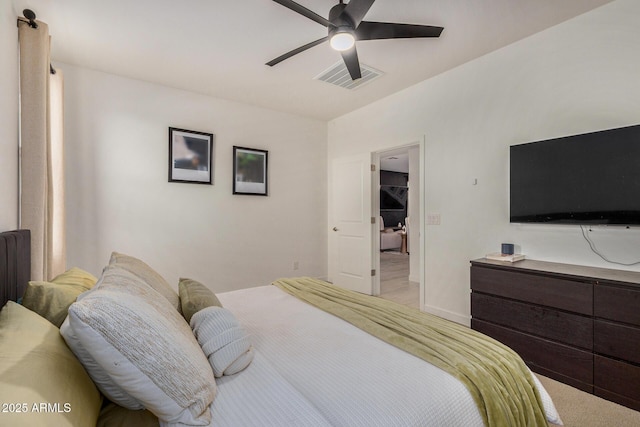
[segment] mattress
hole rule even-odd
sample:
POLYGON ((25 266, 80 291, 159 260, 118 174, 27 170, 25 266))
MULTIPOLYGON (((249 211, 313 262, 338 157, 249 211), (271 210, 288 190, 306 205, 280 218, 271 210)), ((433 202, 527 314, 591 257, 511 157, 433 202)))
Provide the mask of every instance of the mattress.
MULTIPOLYGON (((293 418, 287 425, 380 426, 483 426, 482 418, 470 394, 464 385, 448 373, 376 338, 338 318, 309 305, 272 285, 217 294, 225 308, 232 311, 251 336, 258 364, 239 374, 220 381, 218 395, 214 402, 214 421, 226 405, 224 396, 236 380, 245 382, 250 390, 252 378, 244 374, 258 375, 256 367, 264 367, 278 384, 264 390, 259 386, 255 394, 256 402, 248 403, 250 398, 243 398, 243 406, 272 407, 268 400, 288 395, 284 400, 295 402, 293 418)), ((559 418, 551 399, 536 378, 548 421, 558 423, 559 418)), ((267 420, 260 419, 261 425, 269 425, 267 420)))

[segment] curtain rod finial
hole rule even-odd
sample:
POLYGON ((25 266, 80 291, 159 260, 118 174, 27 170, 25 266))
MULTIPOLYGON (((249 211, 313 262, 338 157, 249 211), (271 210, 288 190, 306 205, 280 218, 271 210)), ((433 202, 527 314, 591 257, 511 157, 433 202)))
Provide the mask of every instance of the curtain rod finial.
POLYGON ((29 25, 33 28, 37 28, 39 26, 38 25, 35 20, 36 19, 36 15, 32 10, 28 9, 24 9, 23 12, 23 16, 29 21, 29 25))

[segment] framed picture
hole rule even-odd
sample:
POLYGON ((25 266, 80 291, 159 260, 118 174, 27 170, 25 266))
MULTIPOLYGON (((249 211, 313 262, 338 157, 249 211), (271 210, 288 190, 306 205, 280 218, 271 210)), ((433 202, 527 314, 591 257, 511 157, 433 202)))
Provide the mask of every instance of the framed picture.
POLYGON ((233 146, 233 194, 258 195, 267 196, 267 183, 268 175, 267 171, 268 163, 268 151, 233 146))
POLYGON ((213 134, 169 127, 169 182, 177 182, 207 184, 213 184, 213 134))

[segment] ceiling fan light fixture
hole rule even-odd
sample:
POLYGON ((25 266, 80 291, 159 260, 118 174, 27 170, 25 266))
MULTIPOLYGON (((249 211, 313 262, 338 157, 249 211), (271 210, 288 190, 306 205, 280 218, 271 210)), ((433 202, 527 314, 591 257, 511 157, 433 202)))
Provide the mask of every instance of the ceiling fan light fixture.
POLYGON ((339 51, 345 51, 351 49, 355 44, 355 37, 353 33, 350 29, 346 28, 338 28, 332 35, 330 39, 330 44, 333 49, 339 51))

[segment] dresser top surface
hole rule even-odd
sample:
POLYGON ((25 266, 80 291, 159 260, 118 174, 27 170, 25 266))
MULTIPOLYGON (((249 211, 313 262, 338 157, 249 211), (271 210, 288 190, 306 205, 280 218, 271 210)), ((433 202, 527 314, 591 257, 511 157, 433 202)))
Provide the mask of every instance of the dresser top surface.
POLYGON ((470 261, 472 265, 484 266, 493 268, 497 268, 514 271, 523 271, 538 272, 544 274, 551 274, 564 276, 572 278, 604 280, 605 281, 640 287, 640 272, 593 267, 533 260, 529 259, 514 262, 496 261, 482 258, 470 261))

